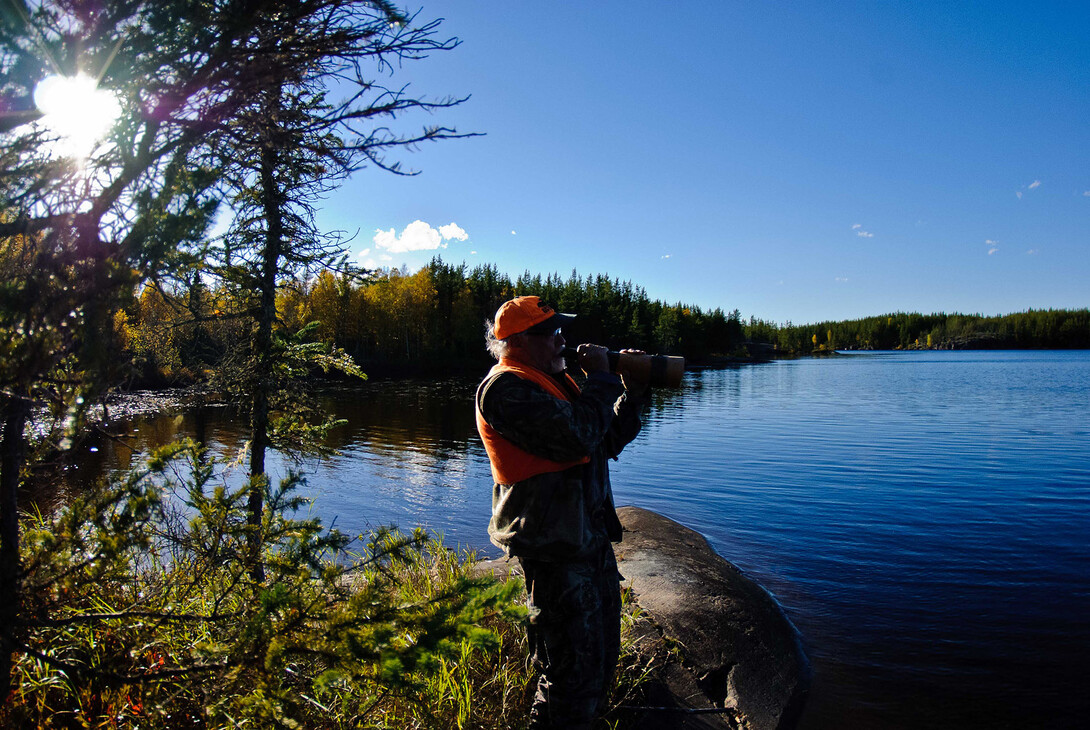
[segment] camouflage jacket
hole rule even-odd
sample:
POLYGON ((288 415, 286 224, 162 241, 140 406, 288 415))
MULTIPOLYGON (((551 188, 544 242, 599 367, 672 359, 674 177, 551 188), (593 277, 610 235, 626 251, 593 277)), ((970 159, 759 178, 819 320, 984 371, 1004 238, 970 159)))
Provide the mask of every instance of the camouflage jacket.
POLYGON ((625 392, 619 377, 609 373, 592 373, 573 402, 555 398, 537 384, 506 371, 484 379, 477 392, 477 407, 487 424, 519 448, 553 461, 566 462, 590 456, 589 462, 555 472, 539 474, 513 484, 493 484, 492 514, 488 529, 491 541, 509 554, 545 560, 572 559, 592 554, 610 541, 621 540, 621 527, 615 511, 609 476, 608 459, 617 457, 625 445, 635 438, 641 427, 639 412, 645 398, 634 398, 625 392))

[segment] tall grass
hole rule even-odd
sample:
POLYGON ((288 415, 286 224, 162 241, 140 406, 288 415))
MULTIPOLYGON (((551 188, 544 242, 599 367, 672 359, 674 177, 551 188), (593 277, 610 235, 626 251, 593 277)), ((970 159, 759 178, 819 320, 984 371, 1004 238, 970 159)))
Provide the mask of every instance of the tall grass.
MULTIPOLYGON (((475 554, 454 552, 423 532, 381 531, 354 541, 311 520, 293 517, 306 504, 292 493, 301 479, 293 475, 265 496, 268 507, 261 526, 247 524, 247 486, 229 490, 221 469, 192 444, 181 443, 156 454, 148 464, 77 499, 55 515, 29 515, 24 522, 24 592, 15 667, 17 688, 0 709, 0 726, 46 728, 139 728, 229 727, 250 728, 524 728, 535 677, 527 659, 522 580, 477 575, 475 554), (266 580, 252 580, 250 547, 257 540, 266 580)), ((638 609, 626 600, 624 650, 608 726, 624 728, 624 710, 657 667, 636 645, 638 609)))

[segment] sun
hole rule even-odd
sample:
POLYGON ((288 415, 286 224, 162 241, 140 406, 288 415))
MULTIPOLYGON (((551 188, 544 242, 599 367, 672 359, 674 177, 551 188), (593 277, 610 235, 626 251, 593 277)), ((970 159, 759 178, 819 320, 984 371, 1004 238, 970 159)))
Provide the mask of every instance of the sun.
POLYGON ((50 150, 53 155, 59 157, 86 159, 110 130, 120 115, 121 107, 116 94, 100 87, 95 79, 82 73, 74 76, 48 76, 38 83, 34 91, 34 103, 43 115, 38 123, 57 136, 57 141, 50 150))

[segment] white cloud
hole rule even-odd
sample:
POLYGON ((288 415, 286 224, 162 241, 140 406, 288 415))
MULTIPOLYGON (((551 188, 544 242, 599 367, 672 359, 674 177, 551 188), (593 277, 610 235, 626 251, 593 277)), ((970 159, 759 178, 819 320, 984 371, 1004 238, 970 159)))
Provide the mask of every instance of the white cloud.
POLYGON ((862 230, 857 231, 857 236, 865 238, 873 238, 875 234, 862 230))
POLYGON ((410 224, 398 235, 393 227, 387 231, 378 229, 372 239, 376 247, 397 253, 422 250, 431 250, 440 248, 442 244, 442 238, 439 232, 424 222, 417 220, 410 224))
POLYGON ((989 246, 997 246, 998 242, 994 240, 990 239, 986 239, 984 243, 989 246))
POLYGON ((389 262, 394 260, 392 256, 388 254, 384 254, 379 257, 381 261, 389 262))
POLYGON ((671 256, 671 254, 667 254, 660 257, 662 259, 669 259, 671 256))
MULTIPOLYGON (((1033 182, 1023 187, 1024 190, 1034 190, 1042 184, 1040 180, 1034 180, 1033 182)), ((1017 191, 1015 194, 1018 199, 1022 199, 1023 195, 1023 191, 1017 191)))
POLYGON ((1038 251, 1037 249, 1030 249, 1025 253, 1028 255, 1035 255, 1039 252, 1038 251))
POLYGON ((849 281, 850 280, 846 277, 835 277, 835 281, 839 283, 844 283, 849 281))
POLYGON ((468 234, 454 222, 435 229, 429 224, 420 220, 408 224, 399 236, 394 228, 387 230, 377 229, 373 238, 376 248, 384 249, 391 253, 400 253, 413 251, 432 250, 448 247, 444 241, 453 239, 463 241, 468 240, 468 234))
POLYGON ((852 230, 857 230, 862 228, 862 224, 854 224, 851 226, 852 230))
POLYGON ((516 231, 514 230, 510 231, 511 235, 517 235, 516 231))
POLYGON ((452 222, 452 223, 439 227, 439 231, 444 240, 454 239, 460 241, 464 241, 468 239, 468 235, 465 230, 460 227, 456 223, 452 222))
POLYGON ((375 269, 379 268, 378 262, 371 256, 372 250, 371 248, 365 248, 357 254, 359 265, 366 269, 375 269))
POLYGON ((471 252, 470 250, 470 255, 477 255, 477 251, 476 250, 472 250, 471 252))
POLYGON ((1085 190, 1082 195, 1086 197, 1090 197, 1090 190, 1085 190))
POLYGON ((988 254, 989 256, 995 254, 998 250, 998 248, 991 248, 988 252, 988 254))

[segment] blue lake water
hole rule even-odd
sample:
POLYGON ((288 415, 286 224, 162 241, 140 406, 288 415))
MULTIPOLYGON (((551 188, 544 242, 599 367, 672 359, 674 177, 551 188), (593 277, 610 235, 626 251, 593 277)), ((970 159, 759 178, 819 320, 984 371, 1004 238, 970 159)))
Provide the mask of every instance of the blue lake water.
MULTIPOLYGON (((941 352, 853 354, 686 373, 681 389, 658 392, 643 433, 611 468, 617 502, 656 510, 703 533, 718 552, 769 589, 801 632, 815 670, 813 693, 802 723, 804 730, 848 728, 1090 728, 1090 531, 1090 352, 941 352)), ((471 378, 432 382, 378 381, 330 394, 329 406, 351 422, 336 435, 338 457, 300 463, 319 514, 350 534, 379 524, 423 525, 443 533, 448 542, 496 554, 485 536, 491 485, 487 459, 473 429, 471 378)), ((225 455, 238 446, 241 430, 226 410, 136 421, 130 441, 138 451, 181 434, 199 436, 225 455)), ((97 468, 117 469, 129 462, 128 449, 112 446, 99 455, 97 468)), ((275 460, 274 472, 287 470, 290 462, 275 460)))

